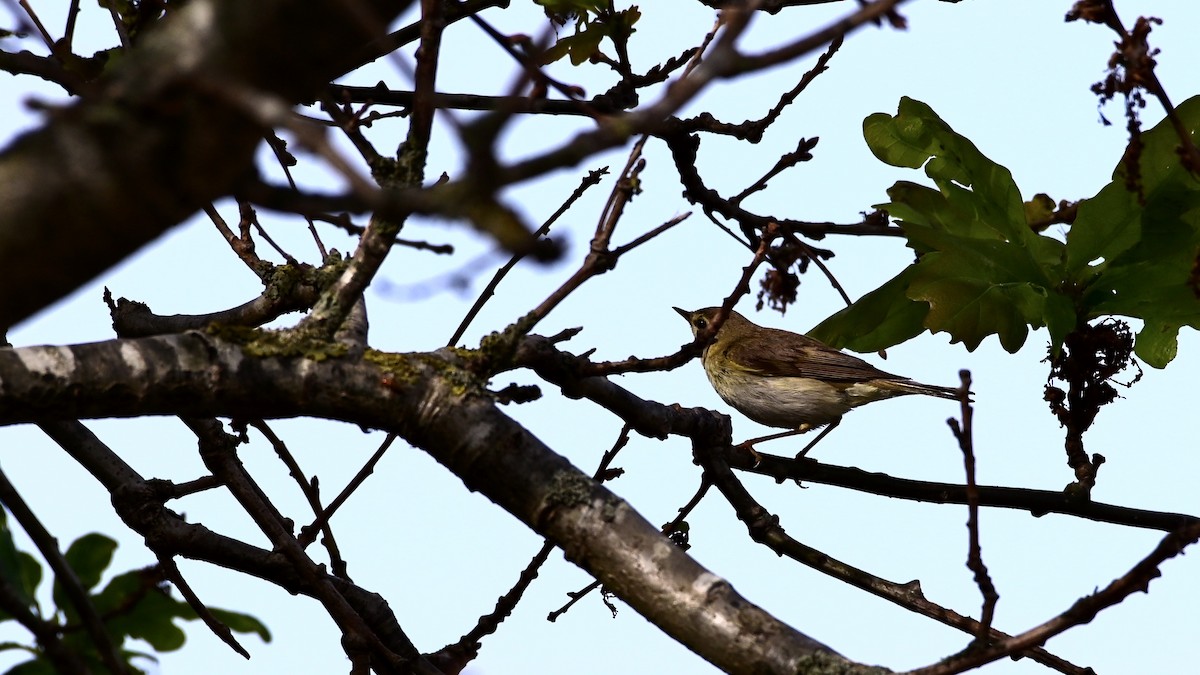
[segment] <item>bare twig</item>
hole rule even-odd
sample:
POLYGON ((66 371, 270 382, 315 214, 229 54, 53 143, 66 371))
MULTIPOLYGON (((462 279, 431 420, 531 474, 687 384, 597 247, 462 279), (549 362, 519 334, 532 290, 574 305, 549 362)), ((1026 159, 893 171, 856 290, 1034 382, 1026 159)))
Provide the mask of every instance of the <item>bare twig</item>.
MULTIPOLYGON (((324 514, 325 510, 320 501, 319 484, 315 475, 310 482, 287 446, 264 420, 253 420, 248 424, 263 434, 285 466, 318 519, 324 514)), ((317 527, 311 525, 301 529, 298 541, 303 549, 316 538, 314 532, 318 530, 322 532, 322 544, 330 555, 331 572, 339 577, 349 579, 346 561, 342 558, 331 528, 326 520, 317 527)))
MULTIPOLYGON (((613 446, 605 453, 592 477, 599 482, 605 482, 618 477, 624 472, 620 470, 615 471, 608 469, 619 452, 625 447, 630 439, 631 425, 625 424, 613 446)), ((602 587, 602 583, 598 580, 590 583, 577 591, 567 593, 569 600, 562 606, 547 615, 547 621, 553 622, 568 611, 573 606, 592 592, 602 587)))
POLYGON ((212 613, 186 581, 174 560, 169 554, 159 554, 159 564, 165 576, 178 589, 185 600, 214 635, 237 653, 245 658, 250 660, 250 654, 238 641, 229 627, 212 613))
POLYGON ((28 0, 19 0, 19 4, 36 29, 46 47, 53 53, 57 53, 55 41, 46 29, 37 14, 30 5, 28 0))
MULTIPOLYGON (((690 548, 687 531, 682 526, 686 518, 696 508, 712 486, 712 482, 702 476, 700 485, 696 493, 684 506, 679 508, 676 517, 661 527, 662 533, 683 550, 690 548)), ((596 473, 597 480, 603 481, 610 477, 607 466, 628 441, 632 427, 626 423, 614 447, 606 453, 596 473)), ((568 593, 568 601, 562 606, 548 614, 547 620, 553 622, 586 596, 602 586, 599 581, 595 581, 577 591, 568 593)))
POLYGON ((81 0, 71 0, 70 4, 67 11, 67 18, 63 38, 61 41, 61 48, 68 53, 72 50, 74 36, 77 23, 77 18, 80 11, 81 0))
MULTIPOLYGON (((448 346, 455 346, 484 305, 494 294, 495 290, 504 277, 525 257, 526 253, 522 252, 513 255, 495 274, 468 311, 447 343, 448 346)), ((582 180, 580 184, 575 190, 563 203, 538 229, 533 236, 542 237, 548 233, 551 226, 591 187, 599 183, 601 178, 609 172, 607 166, 600 169, 591 171, 582 180)))
POLYGON ((594 363, 588 362, 579 364, 579 374, 583 376, 603 376, 613 374, 632 372, 645 372, 674 369, 683 365, 699 354, 706 344, 713 339, 739 299, 750 292, 749 281, 765 259, 771 242, 777 235, 774 227, 768 227, 750 263, 743 268, 742 274, 731 293, 723 301, 720 312, 715 316, 707 329, 698 333, 691 342, 681 346, 679 350, 673 354, 661 357, 647 358, 633 357, 619 361, 594 363))
POLYGON ((973 448, 973 411, 969 395, 971 382, 970 371, 962 370, 960 374, 962 384, 960 388, 962 411, 962 423, 952 417, 947 421, 958 443, 964 458, 968 515, 969 548, 967 566, 974 574, 983 599, 978 631, 975 636, 979 644, 987 643, 999 596, 982 558, 979 528, 979 493, 975 478, 975 458, 973 448))
POLYGON ((323 530, 327 531, 329 521, 336 512, 373 472, 376 465, 398 437, 394 434, 388 434, 380 446, 360 469, 346 486, 328 506, 318 512, 318 516, 314 522, 302 528, 298 540, 301 547, 305 547, 315 539, 315 532, 323 530))
MULTIPOLYGON (((431 98, 436 89, 436 73, 442 33, 446 25, 442 12, 443 4, 440 0, 421 0, 421 42, 416 55, 415 88, 417 99, 413 109, 406 139, 399 150, 395 164, 386 172, 375 170, 372 175, 381 187, 416 187, 423 182, 435 109, 431 98)), ((372 217, 370 225, 362 237, 347 269, 324 294, 312 313, 301 322, 300 328, 332 336, 344 320, 381 266, 406 218, 406 213, 400 212, 385 217, 377 212, 372 217)))
POLYGON ((238 200, 239 212, 239 228, 241 233, 240 240, 251 243, 253 247, 250 231, 252 227, 263 240, 281 256, 287 264, 296 264, 300 262, 280 246, 269 235, 258 219, 257 213, 250 203, 244 200, 238 200))
MULTIPOLYGON (((966 488, 962 485, 941 482, 910 480, 850 467, 833 466, 809 459, 798 460, 760 452, 760 462, 755 466, 734 456, 729 462, 737 469, 771 477, 780 483, 788 480, 837 486, 887 497, 939 504, 967 504, 966 488)), ((1129 508, 1093 501, 1080 500, 1060 491, 991 486, 977 486, 980 506, 1026 511, 1038 518, 1049 513, 1069 515, 1094 521, 1138 528, 1170 531, 1200 521, 1193 515, 1129 508)))
MULTIPOLYGON (((298 189, 290 168, 296 161, 295 157, 287 152, 285 142, 273 131, 269 131, 265 136, 268 145, 272 150, 280 167, 284 174, 289 185, 294 189, 298 189)), ((316 229, 312 218, 304 216, 310 233, 313 238, 322 259, 326 257, 328 253, 316 229)))
MULTIPOLYGON (((918 581, 899 585, 842 562, 788 536, 780 525, 778 517, 770 513, 754 499, 732 472, 721 449, 710 445, 711 431, 693 436, 693 453, 708 477, 731 504, 748 529, 750 537, 780 555, 786 556, 816 570, 915 612, 973 635, 980 633, 979 622, 930 601, 924 597, 918 581)), ((1026 645, 1027 651, 1013 651, 1064 673, 1079 675, 1089 672, 1045 651, 1035 644, 1026 645)), ((987 634, 992 641, 1009 639, 1005 633, 992 629, 987 634)))
POLYGON ((588 253, 576 272, 528 314, 530 329, 587 280, 607 272, 614 268, 619 254, 609 249, 612 236, 626 205, 638 191, 638 177, 644 165, 640 155, 646 140, 644 135, 632 148, 624 168, 610 195, 604 211, 598 222, 588 253))
POLYGON ((492 612, 479 618, 475 626, 457 642, 442 648, 438 652, 428 655, 429 660, 445 672, 461 672, 467 663, 477 655, 482 638, 495 632, 503 621, 508 618, 535 579, 539 576, 539 571, 556 547, 547 541, 532 558, 509 591, 499 597, 492 612))
POLYGON ((506 37, 477 14, 469 16, 473 22, 499 46, 521 65, 528 79, 534 82, 546 84, 570 99, 577 100, 583 95, 583 91, 580 87, 564 83, 550 76, 528 55, 518 51, 506 37))
POLYGON ((179 483, 167 481, 154 482, 155 492, 162 500, 177 499, 193 494, 221 487, 222 483, 210 474, 192 480, 179 483))
POLYGON ((349 604, 344 596, 314 561, 305 554, 290 530, 290 521, 281 514, 244 469, 234 453, 235 440, 224 433, 219 422, 213 419, 183 418, 184 423, 199 437, 201 458, 210 471, 224 482, 233 496, 268 538, 277 551, 287 559, 301 579, 312 588, 314 594, 343 633, 345 639, 364 645, 373 658, 378 658, 381 664, 396 664, 403 656, 392 651, 358 611, 349 604))
POLYGON ((987 647, 971 648, 931 666, 911 671, 908 675, 955 675, 1044 643, 1051 638, 1075 626, 1089 623, 1104 609, 1117 605, 1135 592, 1148 592, 1148 585, 1155 578, 1161 576, 1160 565, 1200 540, 1200 523, 1194 523, 1169 534, 1161 540, 1154 550, 1125 574, 1102 589, 1077 601, 1061 614, 1024 633, 991 642, 987 647))

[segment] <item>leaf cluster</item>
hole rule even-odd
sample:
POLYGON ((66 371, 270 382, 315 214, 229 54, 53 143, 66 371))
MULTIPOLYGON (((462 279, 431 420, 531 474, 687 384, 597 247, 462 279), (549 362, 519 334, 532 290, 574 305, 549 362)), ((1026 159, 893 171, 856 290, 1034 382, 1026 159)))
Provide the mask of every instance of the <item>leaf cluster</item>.
MULTIPOLYGON (((1200 285, 1196 280, 1200 246, 1200 182, 1180 164, 1176 132, 1166 120, 1142 136, 1138 162, 1140 193, 1129 190, 1126 163, 1119 163, 1109 184, 1079 205, 1077 216, 1061 240, 1036 231, 1030 224, 1044 216, 1049 199, 1042 194, 1025 204, 1009 170, 984 156, 969 140, 958 134, 925 103, 902 97, 896 116, 878 113, 864 119, 864 135, 875 156, 897 167, 923 168, 936 187, 899 180, 888 190, 889 202, 877 206, 898 220, 917 259, 900 274, 815 327, 811 335, 830 344, 871 352, 903 342, 926 330, 946 333, 972 351, 992 333, 1010 353, 1022 347, 1031 329, 1048 328, 1052 353, 1058 353, 1069 332, 1100 317, 1123 316, 1144 322, 1135 342, 1135 354, 1151 366, 1162 368, 1176 356, 1178 331, 1182 326, 1200 327, 1200 285)), ((1194 136, 1200 127, 1200 96, 1181 104, 1175 112, 1194 136)))
POLYGON ((560 38, 555 44, 541 54, 540 63, 548 64, 569 55, 572 65, 580 65, 599 53, 600 44, 606 38, 623 44, 635 30, 633 26, 642 16, 637 5, 618 11, 609 11, 609 3, 599 0, 535 0, 544 8, 547 15, 556 25, 564 25, 572 19, 575 23, 575 31, 573 35, 560 38))
MULTIPOLYGON (((142 639, 158 652, 178 651, 185 643, 186 635, 174 620, 196 620, 197 612, 185 602, 173 598, 157 566, 125 572, 114 577, 101 589, 97 589, 117 547, 116 541, 102 534, 92 533, 81 536, 68 547, 64 557, 110 636, 129 672, 142 672, 133 662, 140 657, 154 660, 151 655, 123 648, 127 639, 142 639)), ((44 617, 36 595, 43 576, 42 566, 34 556, 17 548, 7 524, 6 513, 0 508, 0 580, 32 615, 54 627, 63 645, 94 673, 109 673, 98 649, 85 629, 77 605, 71 601, 59 580, 54 581, 52 595, 55 611, 44 617)), ((20 649, 29 652, 33 657, 8 670, 4 675, 54 675, 56 665, 47 657, 44 644, 0 643, 0 650, 20 649)), ((270 641, 270 631, 254 616, 210 607, 210 612, 233 631, 258 634, 264 641, 270 641)), ((17 619, 12 613, 0 609, 0 622, 17 619)))

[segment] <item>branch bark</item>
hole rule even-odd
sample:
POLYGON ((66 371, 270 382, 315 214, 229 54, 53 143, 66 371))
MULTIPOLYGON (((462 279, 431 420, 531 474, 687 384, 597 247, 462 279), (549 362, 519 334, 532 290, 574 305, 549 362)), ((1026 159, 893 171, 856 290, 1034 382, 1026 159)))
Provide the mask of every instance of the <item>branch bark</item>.
POLYGON ((7 289, 0 303, 0 328, 11 326, 62 297, 170 229, 214 199, 232 192, 238 182, 254 174, 253 155, 263 130, 226 92, 233 88, 247 88, 276 96, 292 104, 315 98, 327 82, 355 66, 354 49, 384 34, 388 23, 410 3, 364 0, 360 2, 275 0, 247 3, 230 0, 199 0, 173 12, 97 84, 94 94, 49 115, 44 127, 24 135, 1 152, 0 156, 0 285, 7 289))
MULTIPOLYGON (((158 414, 190 416, 289 417, 303 415, 342 420, 395 433, 427 452, 462 479, 469 489, 478 491, 564 550, 566 557, 590 573, 652 623, 726 672, 798 672, 829 659, 854 668, 821 643, 792 629, 740 596, 727 582, 697 564, 624 501, 588 477, 499 410, 462 358, 448 349, 426 354, 384 355, 370 350, 361 361, 331 357, 263 356, 264 342, 239 344, 194 332, 178 335, 77 345, 0 350, 0 423, 45 422, 67 418, 125 417, 158 414)), ((724 434, 728 443, 728 419, 723 417, 724 434)))

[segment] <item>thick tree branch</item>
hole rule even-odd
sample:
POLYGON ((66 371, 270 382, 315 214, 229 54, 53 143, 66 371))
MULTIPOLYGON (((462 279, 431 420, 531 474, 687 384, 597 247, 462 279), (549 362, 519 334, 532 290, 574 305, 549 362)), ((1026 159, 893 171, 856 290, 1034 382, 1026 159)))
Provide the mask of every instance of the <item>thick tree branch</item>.
POLYGON ((564 550, 565 555, 667 633, 719 667, 730 671, 795 672, 799 663, 818 654, 833 658, 827 647, 781 623, 740 596, 725 581, 699 566, 624 502, 557 455, 499 409, 452 350, 421 355, 382 355, 369 351, 363 361, 304 356, 258 357, 271 344, 266 340, 239 345, 197 332, 180 335, 69 346, 0 350, 0 423, 143 415, 291 417, 301 415, 338 419, 395 433, 428 452, 462 479, 468 488, 479 491, 564 550))
POLYGON ((144 37, 109 78, 100 82, 95 95, 51 116, 43 128, 23 135, 0 154, 0 285, 7 289, 0 304, 0 327, 9 327, 62 297, 220 196, 253 172, 253 153, 261 138, 261 128, 234 103, 217 96, 198 83, 217 82, 263 92, 296 103, 314 98, 322 85, 355 64, 347 56, 366 41, 383 34, 387 23, 409 3, 366 0, 360 2, 276 0, 248 3, 225 0, 199 0, 171 13, 159 28, 144 37))

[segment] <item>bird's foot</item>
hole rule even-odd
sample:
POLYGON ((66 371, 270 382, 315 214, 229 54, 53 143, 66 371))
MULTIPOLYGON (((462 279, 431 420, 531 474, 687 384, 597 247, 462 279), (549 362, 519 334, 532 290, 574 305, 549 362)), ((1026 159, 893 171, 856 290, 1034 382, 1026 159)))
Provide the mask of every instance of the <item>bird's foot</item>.
POLYGON ((752 461, 752 468, 756 468, 760 465, 762 458, 760 454, 754 449, 754 439, 743 442, 734 446, 735 449, 748 453, 752 461))

